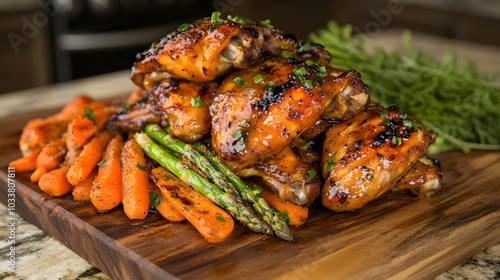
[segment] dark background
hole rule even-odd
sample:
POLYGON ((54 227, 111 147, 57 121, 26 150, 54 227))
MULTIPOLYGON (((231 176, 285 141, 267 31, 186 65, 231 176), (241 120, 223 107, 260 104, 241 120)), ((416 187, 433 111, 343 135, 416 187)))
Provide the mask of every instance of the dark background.
POLYGON ((153 42, 172 31, 182 22, 191 22, 198 18, 209 15, 217 9, 225 14, 236 14, 254 19, 270 19, 273 25, 302 39, 307 39, 309 33, 325 27, 328 20, 335 20, 341 24, 352 24, 355 31, 374 35, 393 28, 407 28, 414 31, 436 35, 454 40, 462 40, 500 47, 500 1, 484 0, 464 0, 460 1, 442 0, 361 0, 357 1, 317 0, 302 1, 294 0, 108 0, 1 0, 0 5, 0 81, 0 93, 71 80, 129 68, 135 60, 135 54, 145 49, 153 42))

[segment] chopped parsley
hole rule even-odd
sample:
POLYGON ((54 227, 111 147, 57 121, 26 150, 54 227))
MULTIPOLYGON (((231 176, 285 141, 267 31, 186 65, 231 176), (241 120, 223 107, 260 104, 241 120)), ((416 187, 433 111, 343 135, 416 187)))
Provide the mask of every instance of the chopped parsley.
POLYGON ((92 121, 95 121, 95 116, 92 110, 88 109, 89 108, 84 108, 84 117, 92 121))
POLYGON ((370 174, 367 174, 366 177, 368 180, 373 181, 374 179, 374 175, 370 174))
POLYGON ((216 218, 218 221, 225 222, 226 220, 221 216, 217 215, 216 218))
POLYGON ((176 195, 171 195, 170 197, 174 199, 177 199, 179 197, 176 195))
POLYGON ((274 82, 272 81, 268 83, 263 89, 263 91, 268 92, 272 92, 274 89, 274 82))
POLYGON ((388 117, 388 111, 386 110, 382 110, 384 111, 380 111, 379 115, 381 116, 379 117, 386 118, 388 117))
POLYGON ((136 164, 137 168, 139 168, 141 170, 146 171, 146 167, 145 166, 138 163, 137 162, 137 166, 136 164))
POLYGON ((233 133, 233 138, 237 139, 242 137, 242 135, 241 131, 238 130, 233 133))
POLYGON ((328 160, 326 167, 326 170, 329 172, 333 170, 334 166, 334 159, 336 158, 332 157, 328 160))
POLYGON ((317 173, 314 169, 310 169, 312 170, 307 171, 307 175, 312 179, 314 179, 316 177, 317 173))
POLYGON ((161 201, 161 196, 158 194, 154 192, 149 192, 149 203, 151 207, 151 208, 155 208, 161 201))
POLYGON ((165 174, 165 179, 167 180, 171 180, 172 178, 173 177, 167 174, 165 174))
POLYGON ((384 120, 380 123, 377 125, 382 126, 386 126, 390 124, 391 120, 390 119, 386 119, 384 120))
POLYGON ((105 164, 105 160, 103 159, 97 163, 97 166, 101 167, 101 166, 105 164))
POLYGON ((191 24, 185 23, 181 24, 178 28, 178 31, 181 32, 183 32, 189 29, 190 25, 191 24))
POLYGON ((128 110, 132 108, 132 105, 128 103, 126 103, 125 102, 124 107, 128 110))
POLYGON ((240 127, 244 127, 248 125, 249 124, 249 120, 245 119, 241 121, 240 121, 239 125, 240 127))
POLYGON ((277 208, 273 207, 270 208, 277 214, 288 224, 289 224, 290 220, 288 213, 287 209, 282 212, 280 212, 277 208))

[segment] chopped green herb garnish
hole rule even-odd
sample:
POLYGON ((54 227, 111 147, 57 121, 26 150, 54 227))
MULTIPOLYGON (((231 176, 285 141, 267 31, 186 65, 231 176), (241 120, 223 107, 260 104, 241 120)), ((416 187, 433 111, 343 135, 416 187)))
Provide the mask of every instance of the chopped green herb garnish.
POLYGON ((274 89, 274 82, 272 81, 268 83, 263 89, 263 91, 268 92, 272 92, 274 89))
POLYGON ((290 51, 284 50, 281 54, 283 58, 289 59, 290 58, 296 59, 296 56, 291 53, 290 51))
POLYGON ((175 216, 172 214, 171 214, 167 216, 167 218, 171 218, 175 216))
POLYGON ((249 23, 250 21, 250 19, 248 18, 246 18, 236 15, 233 16, 229 15, 227 17, 228 20, 238 23, 242 25, 245 25, 249 23))
POLYGON ((312 81, 310 80, 303 80, 302 83, 303 85, 310 89, 312 89, 314 86, 312 81))
POLYGON ((220 18, 221 12, 215 11, 217 12, 213 12, 211 16, 211 23, 217 25, 219 25, 225 23, 226 21, 220 18))
POLYGON ((314 61, 310 60, 306 60, 308 61, 305 61, 305 64, 311 67, 317 65, 314 61))
POLYGON ((374 175, 370 174, 367 174, 366 177, 368 180, 373 181, 374 179, 374 175))
POLYGON ((332 169, 333 171, 334 165, 334 157, 331 157, 328 161, 326 167, 326 169, 329 173, 332 169))
POLYGON ((275 26, 271 25, 271 23, 270 19, 265 19, 267 20, 260 20, 260 23, 264 26, 268 28, 273 29, 274 27, 275 26))
POLYGON ((403 125, 407 127, 412 127, 412 121, 407 119, 406 119, 404 120, 403 121, 403 125))
POLYGON ((392 136, 392 140, 391 138, 392 143, 397 144, 397 139, 399 139, 395 136, 392 136))
POLYGON ((161 201, 161 196, 158 194, 154 192, 149 192, 149 203, 151 208, 155 208, 161 201))
POLYGON ((323 83, 319 81, 315 81, 314 84, 314 85, 319 87, 323 87, 323 83))
POLYGON ((124 105, 124 109, 125 108, 128 110, 132 108, 132 105, 128 103, 125 103, 124 105))
POLYGON ((84 108, 84 117, 92 121, 95 121, 95 116, 92 110, 88 109, 89 108, 84 108))
POLYGON ((165 179, 167 180, 171 180, 172 178, 173 177, 167 174, 165 174, 165 179))
POLYGON ((300 67, 302 68, 294 68, 293 71, 297 76, 303 76, 308 74, 308 70, 304 67, 300 67))
POLYGON ((247 81, 243 79, 238 76, 236 77, 232 80, 232 81, 238 85, 242 87, 245 87, 248 83, 247 81))
POLYGON ((397 145, 402 145, 402 140, 403 139, 399 138, 397 140, 397 145))
POLYGON ((298 53, 309 52, 311 49, 311 45, 309 41, 306 41, 303 45, 296 49, 298 53))
POLYGON ((237 139, 242 137, 242 135, 241 131, 238 130, 233 133, 233 138, 237 139))
POLYGON ((218 221, 225 222, 226 221, 222 216, 218 216, 217 214, 216 218, 218 221))
POLYGON ((137 164, 137 168, 139 168, 141 170, 145 171, 146 169, 146 167, 145 166, 138 163, 137 164))
POLYGON ((248 125, 249 124, 249 120, 245 119, 241 121, 240 121, 239 125, 240 127, 244 127, 248 125))
POLYGON ((306 150, 310 148, 310 145, 309 144, 305 144, 301 146, 302 151, 303 150, 306 150))
POLYGON ((260 74, 258 74, 253 77, 253 81, 256 83, 260 83, 264 81, 264 79, 262 75, 260 74))
POLYGON ((408 118, 408 114, 404 113, 401 113, 400 116, 401 120, 402 118, 403 120, 408 118))
POLYGON ((316 177, 317 173, 314 169, 310 169, 312 170, 307 171, 308 176, 312 179, 314 179, 316 177))
POLYGON ((383 111, 380 111, 379 115, 381 116, 379 117, 386 118, 388 117, 388 111, 386 110, 381 110, 383 111))
POLYGON ((319 70, 320 72, 316 74, 316 76, 321 77, 325 77, 329 74, 328 73, 325 66, 321 66, 320 68, 319 66, 319 70))
POLYGON ((103 159, 97 163, 97 166, 100 167, 105 164, 105 160, 103 159))
POLYGON ((158 43, 159 42, 155 42, 151 43, 151 48, 155 48, 158 43))
POLYGON ((259 186, 254 184, 253 186, 254 190, 255 191, 253 191, 255 195, 257 195, 261 193, 263 189, 261 189, 263 188, 259 186))
POLYGON ((273 207, 270 208, 277 214, 288 224, 289 224, 290 220, 287 210, 284 210, 283 213, 278 210, 277 208, 273 207))
POLYGON ((176 195, 171 195, 170 197, 174 199, 177 199, 179 197, 176 195))
POLYGON ((204 106, 203 105, 203 101, 202 103, 201 97, 192 97, 191 99, 191 103, 193 107, 197 107, 196 108, 204 106))
POLYGON ((391 122, 391 120, 390 119, 386 119, 384 120, 380 123, 377 125, 382 126, 386 126, 390 124, 391 122))
POLYGON ((189 29, 190 25, 191 24, 185 23, 183 24, 182 24, 178 27, 178 31, 183 32, 189 29))

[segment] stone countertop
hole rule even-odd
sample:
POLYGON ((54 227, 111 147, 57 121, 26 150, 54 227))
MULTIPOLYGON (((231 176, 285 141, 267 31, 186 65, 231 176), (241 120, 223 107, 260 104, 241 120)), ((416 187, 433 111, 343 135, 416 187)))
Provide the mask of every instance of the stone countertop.
MULTIPOLYGON (((19 216, 15 214, 16 232, 15 240, 17 248, 16 255, 17 259, 15 272, 8 271, 8 256, 9 246, 6 242, 7 238, 0 243, 0 279, 11 280, 42 280, 61 279, 68 280, 72 279, 87 280, 110 280, 111 278, 69 249, 62 243, 46 234, 35 226, 29 223, 19 216)), ((438 276, 435 280, 461 280, 500 279, 500 242, 493 246, 438 276)), ((11 220, 6 206, 0 203, 0 236, 9 237, 10 230, 8 225, 11 220)))

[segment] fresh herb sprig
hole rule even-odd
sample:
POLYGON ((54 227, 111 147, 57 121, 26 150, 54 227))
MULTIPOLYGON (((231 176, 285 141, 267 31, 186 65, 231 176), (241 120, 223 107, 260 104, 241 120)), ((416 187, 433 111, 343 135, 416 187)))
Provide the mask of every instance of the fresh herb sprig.
POLYGON ((479 149, 500 150, 500 86, 495 83, 495 75, 480 75, 473 62, 458 63, 455 55, 449 47, 440 60, 421 50, 411 48, 411 36, 409 31, 405 31, 402 38, 406 53, 387 52, 380 48, 370 53, 366 48, 367 37, 363 35, 352 37, 352 26, 341 27, 335 22, 330 22, 326 28, 310 35, 311 40, 325 46, 332 56, 332 65, 341 68, 358 70, 362 75, 362 79, 370 89, 372 100, 385 107, 396 105, 415 118, 420 119, 427 128, 436 132, 438 136, 435 144, 431 145, 429 152, 436 153, 458 148, 467 151, 471 149, 479 149))

